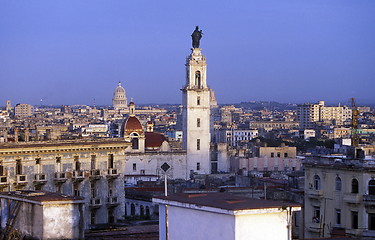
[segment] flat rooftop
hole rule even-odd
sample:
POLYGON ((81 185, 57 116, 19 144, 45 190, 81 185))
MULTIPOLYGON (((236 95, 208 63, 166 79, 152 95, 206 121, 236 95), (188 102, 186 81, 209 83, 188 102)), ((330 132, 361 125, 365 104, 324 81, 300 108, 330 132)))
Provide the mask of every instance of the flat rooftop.
POLYGON ((22 191, 0 192, 0 198, 4 198, 11 199, 19 201, 39 203, 50 202, 72 202, 79 203, 84 202, 84 198, 75 196, 70 196, 58 193, 52 192, 39 191, 35 191, 21 190, 22 191))
POLYGON ((202 206, 220 209, 232 211, 243 210, 254 210, 259 209, 282 208, 291 207, 300 208, 299 204, 276 201, 257 199, 234 195, 226 193, 199 193, 197 194, 178 194, 169 196, 155 197, 155 202, 165 204, 176 205, 172 203, 176 203, 191 204, 191 205, 202 206))

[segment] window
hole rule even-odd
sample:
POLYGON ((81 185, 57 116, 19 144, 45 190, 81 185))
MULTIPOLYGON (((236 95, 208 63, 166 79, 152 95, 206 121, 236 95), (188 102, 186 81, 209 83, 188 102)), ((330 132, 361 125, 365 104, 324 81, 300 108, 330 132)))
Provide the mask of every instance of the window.
POLYGON ((313 187, 314 185, 314 190, 320 190, 321 188, 320 177, 317 175, 315 175, 314 178, 314 183, 313 187))
POLYGON ((335 221, 337 225, 341 225, 341 209, 335 209, 335 221))
POLYGON ((199 171, 200 169, 200 164, 201 163, 197 162, 196 170, 199 171))
POLYGON ((278 166, 274 166, 274 171, 278 171, 278 166))
POLYGON ((108 223, 114 223, 115 221, 114 213, 114 209, 113 208, 109 208, 108 211, 107 215, 108 213, 108 223))
POLYGON ((351 193, 355 193, 355 194, 359 192, 359 185, 358 180, 354 178, 352 181, 352 186, 351 193))
POLYGON ((197 150, 200 150, 200 139, 197 139, 197 150))
POLYGON ((75 168, 76 171, 80 171, 81 162, 80 164, 79 160, 79 156, 74 156, 75 168))
POLYGON ((199 88, 201 88, 201 75, 200 71, 196 71, 195 74, 195 85, 199 88))
POLYGON ((351 211, 351 225, 352 229, 358 229, 358 212, 356 211, 351 211))
POLYGON ((337 176, 335 180, 335 190, 337 191, 341 191, 342 187, 342 183, 341 178, 337 176))
POLYGON ((313 210, 313 216, 312 221, 315 223, 320 223, 320 207, 314 207, 313 210))
POLYGON ((198 96, 197 99, 197 105, 200 105, 200 96, 198 96))
POLYGON ((199 126, 201 125, 200 118, 197 118, 197 127, 201 127, 199 126))
POLYGON ((375 213, 369 213, 368 216, 368 230, 370 230, 375 231, 375 213))
POLYGON ((22 173, 22 169, 21 160, 19 159, 17 160, 16 161, 16 173, 17 175, 21 175, 22 173))
POLYGON ((288 157, 288 153, 284 153, 284 157, 287 158, 288 157))
POLYGON ((4 168, 2 160, 0 163, 0 176, 4 176, 4 168))
POLYGON ((136 138, 132 138, 131 142, 132 144, 132 149, 139 149, 139 142, 138 138, 134 137, 136 138))
POLYGON ((274 153, 272 151, 271 153, 271 157, 274 157, 274 153))
POLYGON ((281 155, 280 152, 277 152, 277 156, 279 159, 281 155))
POLYGON ((109 154, 108 157, 108 168, 110 169, 114 168, 114 155, 113 154, 109 154))
POLYGON ((61 163, 61 157, 56 157, 56 163, 61 163))
POLYGON ((95 224, 96 222, 96 210, 92 209, 94 210, 91 210, 90 222, 91 224, 95 224))
POLYGON ((131 216, 134 216, 135 214, 135 206, 132 202, 131 207, 131 216))
POLYGON ((368 186, 368 194, 371 195, 375 195, 375 180, 370 180, 368 186))
POLYGON ((91 167, 92 171, 94 169, 96 169, 96 155, 91 155, 91 167))

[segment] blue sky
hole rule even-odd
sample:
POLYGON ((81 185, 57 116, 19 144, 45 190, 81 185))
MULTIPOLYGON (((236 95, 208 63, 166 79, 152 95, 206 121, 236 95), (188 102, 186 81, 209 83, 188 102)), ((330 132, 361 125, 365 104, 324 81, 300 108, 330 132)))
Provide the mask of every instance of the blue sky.
POLYGON ((10 99, 13 105, 17 103, 39 104, 42 98, 44 104, 85 104, 110 105, 117 82, 121 81, 127 92, 128 98, 133 98, 136 103, 181 103, 181 89, 185 80, 185 59, 191 50, 191 33, 198 24, 204 33, 201 43, 202 52, 206 55, 208 66, 208 83, 215 92, 219 103, 234 103, 244 101, 271 101, 301 103, 322 100, 333 103, 348 104, 351 97, 355 97, 358 103, 375 103, 375 0, 282 0, 241 0, 230 1, 213 0, 205 1, 191 0, 187 1, 163 0, 2 0, 0 6, 0 105, 5 105, 5 100, 10 99))

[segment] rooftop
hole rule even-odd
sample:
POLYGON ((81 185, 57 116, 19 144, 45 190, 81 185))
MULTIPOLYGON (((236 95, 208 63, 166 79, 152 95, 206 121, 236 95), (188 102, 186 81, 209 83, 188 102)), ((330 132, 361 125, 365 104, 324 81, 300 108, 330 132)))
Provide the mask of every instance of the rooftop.
POLYGON ((0 198, 4 198, 27 202, 41 203, 50 202, 70 202, 74 201, 75 202, 80 203, 84 201, 84 198, 80 197, 70 196, 58 193, 52 192, 38 191, 34 191, 22 190, 22 191, 0 192, 0 198))
POLYGON ((181 203, 186 207, 190 208, 194 208, 193 204, 194 205, 200 208, 203 206, 213 208, 225 210, 230 211, 247 210, 270 209, 284 209, 287 207, 291 207, 300 208, 300 205, 294 203, 290 203, 275 201, 250 198, 239 196, 234 195, 226 193, 200 193, 198 194, 178 194, 169 196, 165 196, 154 198, 154 201, 158 203, 178 206, 182 206, 181 203), (190 206, 186 206, 187 203, 190 206))

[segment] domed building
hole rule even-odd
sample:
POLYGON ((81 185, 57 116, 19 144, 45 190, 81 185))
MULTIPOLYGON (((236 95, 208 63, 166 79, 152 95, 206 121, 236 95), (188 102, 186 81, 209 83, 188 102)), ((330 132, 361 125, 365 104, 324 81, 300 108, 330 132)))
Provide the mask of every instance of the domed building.
POLYGON ((123 123, 121 127, 120 134, 123 137, 127 140, 132 143, 131 148, 129 147, 126 152, 136 152, 157 151, 161 151, 163 152, 171 150, 168 142, 164 135, 160 133, 153 132, 153 123, 150 121, 147 122, 146 127, 146 132, 144 129, 140 121, 135 115, 135 106, 134 102, 130 102, 129 107, 129 116, 123 123))
POLYGON ((112 103, 114 108, 116 111, 123 110, 127 110, 127 103, 126 92, 124 88, 122 86, 121 82, 119 82, 117 87, 115 90, 113 99, 112 103))

